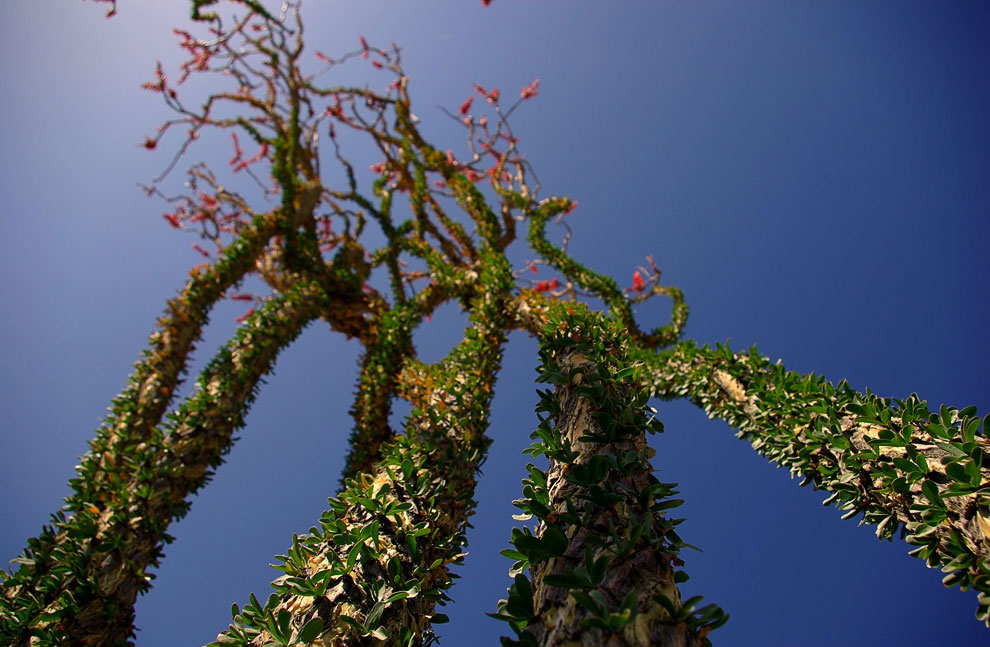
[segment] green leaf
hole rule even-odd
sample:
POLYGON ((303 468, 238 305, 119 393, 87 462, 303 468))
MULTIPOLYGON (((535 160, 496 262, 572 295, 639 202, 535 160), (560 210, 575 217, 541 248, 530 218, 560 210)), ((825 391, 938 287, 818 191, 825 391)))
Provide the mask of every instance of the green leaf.
POLYGON ((851 443, 848 438, 843 435, 836 435, 831 437, 830 441, 832 445, 840 450, 846 450, 851 447, 851 443))
POLYGON ((563 555, 567 548, 568 544, 567 538, 563 531, 558 526, 551 524, 546 527, 543 535, 540 540, 543 548, 549 553, 553 555, 559 556, 563 555))
POLYGON ((918 472, 919 469, 916 463, 907 459, 898 457, 893 459, 895 466, 903 472, 909 475, 918 472))
POLYGON ((694 610, 694 608, 703 598, 703 596, 699 595, 688 598, 681 604, 682 608, 684 612, 689 613, 694 610))
MULTIPOLYGON (((965 468, 967 473, 970 477, 970 481, 973 486, 979 487, 982 481, 981 466, 981 460, 977 460, 977 458, 974 458, 967 462, 965 468)), ((982 454, 978 455, 982 457, 982 454)))
POLYGON ((571 591, 570 596, 583 606, 586 610, 595 615, 601 615, 604 610, 590 597, 586 593, 579 591, 571 591))
POLYGON ((660 604, 672 617, 677 618, 678 616, 678 610, 674 602, 664 594, 657 594, 653 596, 653 600, 660 604))
POLYGON ((314 617, 304 625, 297 635, 296 641, 307 644, 311 643, 323 632, 323 623, 322 619, 318 617, 314 617))
POLYGON ((362 624, 354 618, 346 615, 342 615, 338 617, 341 621, 360 631, 364 631, 362 624))
POLYGON ((356 543, 351 549, 348 555, 346 563, 346 567, 349 571, 355 565, 359 555, 363 546, 363 543, 356 543))
POLYGON ((941 507, 945 507, 939 495, 939 491, 937 486, 933 481, 926 479, 922 484, 922 493, 932 504, 941 507))
POLYGON ((959 463, 951 463, 945 466, 945 471, 947 475, 955 481, 968 484, 970 481, 970 476, 965 468, 959 463))
POLYGON ((370 631, 379 625, 379 621, 386 605, 382 602, 377 602, 372 608, 365 620, 364 624, 364 628, 366 631, 370 631))
POLYGON ((283 637, 284 641, 287 642, 290 635, 289 630, 292 616, 286 609, 279 610, 277 615, 278 631, 280 637, 283 637))
POLYGON ((406 542, 409 549, 411 557, 415 560, 419 560, 419 553, 418 549, 416 536, 413 534, 406 534, 406 542))
POLYGON ((398 582, 402 575, 402 568, 401 563, 397 557, 391 557, 387 563, 387 572, 392 582, 398 582))
POLYGON ((395 601, 404 599, 409 597, 409 591, 398 591, 387 597, 384 603, 388 604, 395 601))

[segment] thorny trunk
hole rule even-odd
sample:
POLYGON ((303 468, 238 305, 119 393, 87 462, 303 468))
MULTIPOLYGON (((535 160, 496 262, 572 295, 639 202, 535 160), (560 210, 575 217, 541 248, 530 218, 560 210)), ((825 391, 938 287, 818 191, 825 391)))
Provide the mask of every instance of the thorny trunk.
MULTIPOLYGON (((573 375, 571 383, 557 384, 554 395, 560 407, 555 421, 562 438, 578 454, 571 463, 551 459, 546 485, 553 520, 578 506, 586 523, 566 528, 568 544, 565 554, 532 566, 534 609, 537 619, 530 626, 542 647, 585 646, 616 647, 658 645, 673 647, 698 646, 700 638, 684 621, 674 619, 653 597, 660 594, 675 602, 679 601, 674 565, 681 561, 659 541, 671 527, 654 511, 653 500, 636 496, 654 484, 647 458, 652 454, 642 427, 608 442, 586 441, 590 437, 604 434, 598 419, 602 414, 613 416, 620 412, 605 410, 578 392, 587 370, 595 364, 574 352, 560 358, 560 368, 573 375), (547 575, 563 575, 567 569, 608 557, 608 566, 597 589, 604 597, 609 609, 621 609, 630 594, 634 596, 632 619, 618 632, 587 627, 595 615, 565 588, 546 584, 547 575), (598 485, 584 486, 572 478, 577 466, 594 469, 591 463, 608 462, 610 457, 636 457, 637 467, 612 480, 613 498, 632 493, 606 505, 592 489, 598 485), (641 523, 646 536, 656 538, 655 542, 631 542, 641 523)), ((629 402, 635 398, 630 387, 622 385, 619 396, 629 402)))
POLYGON ((292 341, 328 305, 326 293, 314 284, 298 283, 290 293, 274 299, 250 319, 237 338, 224 347, 203 373, 198 390, 169 420, 139 442, 132 439, 125 451, 94 453, 85 458, 79 468, 79 480, 104 487, 79 503, 73 513, 32 541, 30 556, 2 590, 12 617, 24 616, 24 630, 13 644, 26 645, 32 638, 28 630, 46 630, 59 615, 66 616, 57 626, 69 645, 121 645, 133 632, 133 605, 138 594, 148 587, 148 569, 158 562, 171 520, 182 516, 188 507, 188 496, 202 486, 231 445, 233 432, 243 424, 243 415, 253 398, 260 378, 271 370, 279 351, 292 341))

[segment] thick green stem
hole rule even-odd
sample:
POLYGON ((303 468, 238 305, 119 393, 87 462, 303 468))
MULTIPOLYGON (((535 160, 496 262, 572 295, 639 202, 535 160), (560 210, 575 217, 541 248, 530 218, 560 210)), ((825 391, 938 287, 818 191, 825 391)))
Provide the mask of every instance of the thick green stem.
POLYGON ((759 452, 817 487, 833 493, 825 503, 835 502, 848 519, 862 513, 864 522, 876 525, 877 537, 891 539, 900 529, 909 544, 917 546, 911 553, 926 560, 930 567, 943 569, 945 586, 973 587, 978 593, 977 617, 990 625, 990 442, 986 435, 988 420, 984 419, 982 433, 974 406, 961 410, 944 406, 934 413, 916 394, 900 401, 857 392, 844 381, 835 386, 820 376, 794 373, 751 350, 748 354, 736 354, 726 347, 712 349, 685 343, 658 355, 642 352, 640 378, 655 396, 666 398, 688 397, 712 416, 724 419, 759 452))
POLYGON ((138 594, 146 590, 151 577, 147 570, 159 562, 170 522, 187 512, 190 495, 200 488, 231 446, 233 432, 240 427, 262 376, 271 370, 277 356, 326 305, 326 295, 318 285, 298 283, 290 293, 272 299, 245 323, 202 373, 197 391, 151 435, 119 452, 107 447, 97 459, 83 459, 76 483, 87 485, 70 498, 76 504, 69 514, 59 513, 17 561, 22 566, 4 581, 0 633, 9 645, 122 645, 133 633, 133 606, 138 594))
POLYGON ((539 380, 556 384, 554 393, 544 392, 537 410, 543 415, 530 454, 546 454, 551 463, 546 473, 530 465, 530 478, 524 482, 524 498, 515 502, 524 512, 540 519, 536 535, 520 529, 513 530, 513 549, 505 553, 518 560, 511 571, 519 574, 495 617, 506 620, 518 634, 517 644, 542 647, 589 646, 706 645, 706 634, 727 617, 714 604, 695 612, 695 599, 682 604, 676 584, 683 575, 673 568, 681 563, 677 553, 683 545, 673 528, 679 521, 667 517, 665 511, 679 505, 672 484, 661 483, 653 476, 646 434, 663 428, 647 414, 646 397, 633 387, 625 343, 628 338, 611 323, 587 311, 560 316, 561 306, 553 307, 544 332, 539 380), (531 583, 520 572, 529 567, 531 583))
POLYGON ((285 575, 272 583, 276 591, 263 606, 254 600, 242 610, 237 609, 229 629, 218 636, 218 644, 262 646, 273 641, 284 644, 309 643, 316 645, 420 645, 432 639, 431 623, 450 583, 449 566, 462 560, 468 518, 473 511, 475 478, 490 442, 485 434, 493 389, 509 322, 507 303, 512 286, 511 270, 501 254, 485 249, 476 295, 471 304, 471 324, 462 340, 441 363, 431 366, 419 364, 404 373, 403 391, 415 405, 404 433, 382 448, 380 463, 350 479, 311 532, 295 539, 283 559, 285 575))

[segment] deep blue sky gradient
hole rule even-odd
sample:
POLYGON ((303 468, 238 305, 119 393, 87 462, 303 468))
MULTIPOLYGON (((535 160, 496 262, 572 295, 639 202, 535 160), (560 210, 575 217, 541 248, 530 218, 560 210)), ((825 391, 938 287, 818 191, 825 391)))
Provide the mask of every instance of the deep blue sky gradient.
MULTIPOLYGON (((915 391, 932 404, 975 405, 987 413, 990 198, 990 10, 985 3, 764 2, 627 3, 497 0, 486 10, 476 2, 309 2, 305 9, 309 44, 332 55, 355 48, 360 33, 375 45, 400 44, 422 126, 440 147, 463 151, 462 134, 435 106, 457 108, 477 82, 511 96, 537 76, 541 95, 518 111, 512 123, 548 194, 571 194, 581 205, 570 217, 574 256, 628 284, 633 268, 651 253, 693 306, 687 337, 759 349, 790 367, 898 398, 915 391)), ((121 0, 118 18, 104 21, 100 5, 72 0, 8 0, 0 30, 0 137, 6 153, 0 184, 0 271, 6 279, 0 330, 0 557, 12 559, 59 505, 74 465, 113 395, 119 391, 157 316, 199 256, 159 218, 164 206, 135 187, 165 167, 173 139, 151 154, 139 145, 168 114, 155 96, 139 90, 158 60, 177 61, 172 26, 185 26, 186 3, 121 0)), ((987 631, 974 620, 975 594, 942 589, 939 575, 908 555, 904 542, 879 543, 870 531, 819 505, 825 495, 803 488, 688 403, 658 403, 668 433, 654 440, 659 478, 682 484, 681 537, 705 551, 685 554, 690 581, 683 591, 721 604, 733 618, 711 636, 716 645, 877 645, 962 647, 987 643, 987 631)), ((316 521, 336 486, 344 454, 358 348, 315 324, 280 360, 226 464, 179 524, 153 591, 138 602, 139 646, 209 643, 228 620, 230 603, 266 593, 271 558, 316 521)), ((506 589, 508 561, 496 554, 506 546, 534 419, 536 343, 518 332, 512 336, 492 413, 493 449, 479 485, 479 508, 443 644, 496 643, 502 624, 485 617, 506 589)), ((436 360, 451 345, 464 318, 450 306, 416 336, 423 357, 436 360)), ((229 335, 243 306, 218 306, 196 360, 200 367, 229 335)), ((207 140, 188 157, 222 166, 230 155, 228 140, 207 140)), ((642 308, 641 319, 653 326, 666 316, 665 303, 642 308)), ((375 79, 370 67, 343 71, 341 81, 375 79)))

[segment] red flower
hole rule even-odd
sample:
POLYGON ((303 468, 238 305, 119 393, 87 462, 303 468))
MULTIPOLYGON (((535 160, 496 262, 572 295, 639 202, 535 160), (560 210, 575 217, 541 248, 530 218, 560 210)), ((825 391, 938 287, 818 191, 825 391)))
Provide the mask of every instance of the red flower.
POLYGON ((255 312, 255 308, 251 308, 240 316, 234 320, 238 323, 242 323, 250 317, 255 312))
POLYGON ((549 288, 552 289, 556 289, 560 287, 560 285, 559 281, 557 277, 553 277, 550 282, 549 284, 549 288))
POLYGON ((364 37, 362 36, 359 37, 363 52, 362 53, 362 57, 366 60, 369 56, 369 47, 364 37))
POLYGON ((547 280, 543 280, 538 283, 535 287, 535 291, 540 292, 545 292, 550 289, 550 285, 547 280))
POLYGON ((163 213, 163 218, 167 220, 172 227, 177 228, 181 228, 181 224, 177 215, 172 213, 163 213))
POLYGON ((497 88, 493 88, 491 92, 486 96, 486 100, 491 104, 497 103, 499 98, 500 94, 499 90, 497 88))
POLYGON ((230 296, 231 299, 237 301, 252 301, 255 299, 252 295, 244 293, 237 293, 230 296))
POLYGON ((525 87, 521 90, 520 95, 522 99, 527 100, 533 97, 537 96, 540 82, 538 78, 531 83, 525 87))
POLYGON ((148 150, 154 150, 157 145, 157 141, 149 137, 144 140, 143 146, 148 150))
POLYGON ((378 69, 382 69, 383 67, 382 63, 378 61, 372 61, 371 64, 378 69))
POLYGON ((191 247, 205 257, 210 257, 210 252, 199 245, 194 243, 191 247))
POLYGON ((538 273, 538 268, 536 264, 535 263, 531 265, 530 266, 530 271, 534 274, 538 273))
POLYGON ((632 289, 637 292, 641 292, 645 287, 645 283, 638 270, 634 272, 632 279, 632 289))
POLYGON ((473 96, 469 96, 465 102, 460 106, 459 111, 460 115, 466 115, 470 108, 473 101, 473 96))

